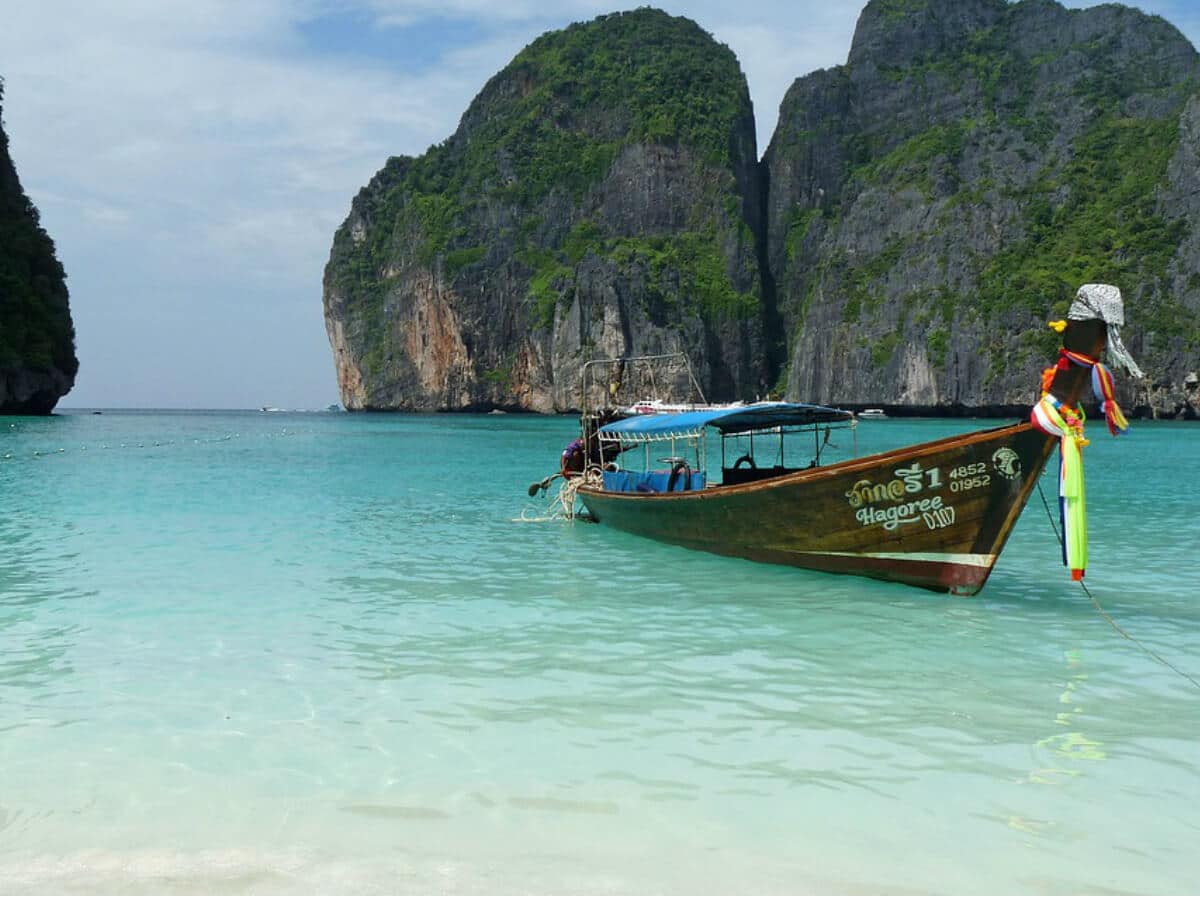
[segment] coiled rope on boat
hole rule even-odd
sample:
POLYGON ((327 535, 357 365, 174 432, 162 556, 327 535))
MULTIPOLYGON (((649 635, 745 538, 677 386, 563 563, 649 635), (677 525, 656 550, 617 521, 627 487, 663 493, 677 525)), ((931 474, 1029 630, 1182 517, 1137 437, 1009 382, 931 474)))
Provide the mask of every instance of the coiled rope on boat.
POLYGON ((541 495, 550 497, 545 510, 536 510, 526 507, 518 518, 512 521, 527 522, 573 521, 576 519, 588 517, 577 507, 577 492, 580 486, 599 487, 603 482, 602 470, 595 466, 589 466, 583 473, 567 476, 554 494, 549 494, 549 485, 553 477, 544 480, 541 484, 541 495))

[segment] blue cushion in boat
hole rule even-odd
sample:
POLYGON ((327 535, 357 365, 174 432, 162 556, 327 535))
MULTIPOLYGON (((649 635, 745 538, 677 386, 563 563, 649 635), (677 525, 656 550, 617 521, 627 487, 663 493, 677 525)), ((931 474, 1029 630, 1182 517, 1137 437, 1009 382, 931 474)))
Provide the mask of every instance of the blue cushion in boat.
MULTIPOLYGON (((616 492, 645 493, 666 493, 670 477, 670 470, 647 472, 623 471, 603 473, 604 490, 616 492)), ((689 483, 685 488, 680 484, 685 480, 682 473, 676 477, 674 492, 685 490, 702 490, 706 484, 705 472, 692 472, 689 483)))

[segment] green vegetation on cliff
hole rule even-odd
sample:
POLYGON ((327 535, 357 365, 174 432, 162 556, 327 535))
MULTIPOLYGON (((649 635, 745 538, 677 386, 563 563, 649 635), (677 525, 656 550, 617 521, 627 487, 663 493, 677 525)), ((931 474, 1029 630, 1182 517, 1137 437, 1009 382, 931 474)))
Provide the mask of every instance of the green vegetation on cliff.
MULTIPOLYGON (((64 269, 56 258, 53 242, 40 225, 38 212, 23 191, 8 151, 8 139, 0 122, 0 372, 19 370, 56 370, 71 380, 79 367, 74 351, 74 330, 68 307, 64 269)), ((0 79, 0 108, 3 100, 3 83, 0 79)))
POLYGON ((555 190, 576 199, 605 176, 621 147, 638 143, 685 146, 712 165, 728 167, 732 156, 731 137, 748 106, 742 73, 733 54, 690 21, 646 8, 602 17, 539 37, 491 80, 464 115, 459 133, 417 159, 404 160, 403 175, 386 186, 384 200, 375 215, 382 224, 407 219, 423 226, 426 240, 420 252, 426 257, 442 252, 464 235, 461 229, 472 210, 490 202, 530 209, 555 190))
MULTIPOLYGON (((706 156, 715 166, 729 163, 735 121, 745 108, 744 81, 735 57, 692 22, 645 8, 629 13, 619 13, 575 25, 538 39, 521 53, 501 77, 537 86, 519 99, 512 118, 492 132, 498 143, 527 146, 535 158, 554 146, 553 142, 505 140, 522 129, 532 129, 539 138, 552 131, 564 131, 596 141, 684 144, 706 156)), ((488 114, 486 100, 483 108, 467 112, 488 114)), ((586 155, 571 154, 586 163, 586 155)))
POLYGON ((1193 135, 1180 129, 1200 81, 1200 57, 1168 22, 1116 4, 1072 11, 1051 0, 870 0, 860 18, 848 65, 803 77, 789 90, 762 174, 755 165, 751 109, 737 60, 693 23, 649 9, 605 16, 536 39, 482 89, 453 136, 419 158, 394 158, 360 194, 335 243, 327 278, 344 320, 356 319, 356 350, 370 377, 389 389, 405 379, 397 318, 417 282, 461 319, 469 371, 454 377, 494 390, 552 391, 575 356, 593 347, 667 346, 682 337, 704 355, 738 355, 739 385, 773 383, 781 362, 766 352, 780 331, 788 337, 790 390, 808 400, 977 404, 1012 403, 1055 347, 1044 319, 1063 311, 1081 282, 1120 284, 1130 306, 1130 342, 1162 367, 1187 372, 1200 348, 1200 250, 1186 199, 1200 192, 1193 135))
MULTIPOLYGON (((634 272, 651 297, 631 298, 659 327, 678 328, 681 316, 697 316, 713 329, 726 320, 757 321, 762 311, 756 240, 744 218, 745 191, 757 191, 753 115, 744 78, 734 54, 691 21, 645 8, 601 17, 538 37, 487 83, 464 114, 457 132, 419 157, 393 157, 355 199, 348 221, 337 233, 326 275, 327 307, 332 292, 340 308, 338 317, 354 322, 355 354, 372 385, 404 380, 394 323, 420 271, 433 275, 437 291, 489 305, 488 313, 466 312, 494 324, 515 311, 514 327, 548 335, 579 283, 578 267, 589 254, 613 272, 634 272), (654 195, 677 207, 666 212, 646 200, 654 195)), ((502 382, 481 375, 495 370, 514 349, 471 339, 476 378, 495 388, 502 382)))
POLYGON ((1021 308, 1041 317, 1050 298, 1069 298, 1080 283, 1103 282, 1125 285, 1132 296, 1144 296, 1146 301, 1138 310, 1139 327, 1164 335, 1183 335, 1188 326, 1171 312, 1175 304, 1163 293, 1167 267, 1188 230, 1188 223, 1180 218, 1166 220, 1156 207, 1155 191, 1162 183, 1178 137, 1178 115, 1158 120, 1124 118, 1112 113, 1100 117, 1073 145, 1073 155, 1058 177, 1049 171, 1018 198, 1024 209, 1025 239, 1002 248, 985 267, 981 279, 983 310, 1021 308), (1049 199, 1058 196, 1065 198, 1056 205, 1049 199))
POLYGON ((1081 283, 1106 281, 1122 287, 1129 312, 1127 339, 1163 383, 1181 384, 1200 351, 1198 244, 1187 198, 1200 191, 1195 159, 1194 105, 1200 78, 1200 56, 1170 23, 1117 4, 1072 11, 1048 0, 872 0, 862 12, 849 65, 799 79, 789 94, 767 159, 771 181, 770 258, 792 345, 791 389, 814 399, 894 402, 898 374, 919 403, 990 402, 1022 395, 1057 343, 1043 322, 1064 311, 1081 283), (832 369, 813 373, 804 368, 805 354, 830 343, 842 351, 832 369))

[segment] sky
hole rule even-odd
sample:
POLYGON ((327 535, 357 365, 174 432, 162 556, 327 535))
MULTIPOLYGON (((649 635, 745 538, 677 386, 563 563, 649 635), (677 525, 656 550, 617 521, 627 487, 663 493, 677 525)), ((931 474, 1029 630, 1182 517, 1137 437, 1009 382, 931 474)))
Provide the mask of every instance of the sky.
MULTIPOLYGON (((0 75, 4 80, 4 125, 17 171, 67 272, 81 370, 60 408, 323 408, 338 401, 335 372, 322 317, 322 277, 334 233, 348 214, 351 200, 391 155, 417 155, 452 134, 471 99, 521 49, 543 32, 623 8, 609 0, 176 0, 43 0, 7 3, 0 19, 0 75)), ((797 76, 845 62, 862 3, 857 0, 672 0, 653 5, 694 20, 735 52, 746 74, 755 108, 760 149, 766 148, 786 89, 797 76)), ((1166 18, 1200 47, 1200 1, 1146 0, 1129 4, 1166 18)))

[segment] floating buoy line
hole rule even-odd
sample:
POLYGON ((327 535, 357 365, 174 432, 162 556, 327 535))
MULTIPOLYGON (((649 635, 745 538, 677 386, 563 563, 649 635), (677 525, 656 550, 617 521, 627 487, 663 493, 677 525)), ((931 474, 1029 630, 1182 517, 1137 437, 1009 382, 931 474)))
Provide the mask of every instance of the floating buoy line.
MULTIPOLYGON (((300 433, 295 430, 282 429, 281 431, 256 434, 229 433, 216 437, 186 439, 172 439, 145 441, 131 441, 86 445, 82 444, 77 447, 62 447, 15 452, 10 450, 0 454, 0 462, 14 462, 31 459, 46 459, 74 453, 125 450, 135 450, 204 445, 225 443, 243 438, 278 437, 294 437, 300 433)), ((16 429, 16 423, 10 423, 10 429, 16 429)))
MULTIPOLYGON (((1111 626, 1117 633, 1137 646, 1151 658, 1188 681, 1196 688, 1200 690, 1200 680, 1179 668, 1130 634, 1110 616, 1090 590, 1081 575, 1076 581, 1100 614, 1111 626)), ((1061 546, 1062 539, 1042 487, 1040 478, 1036 484, 1052 530, 1061 546)))

